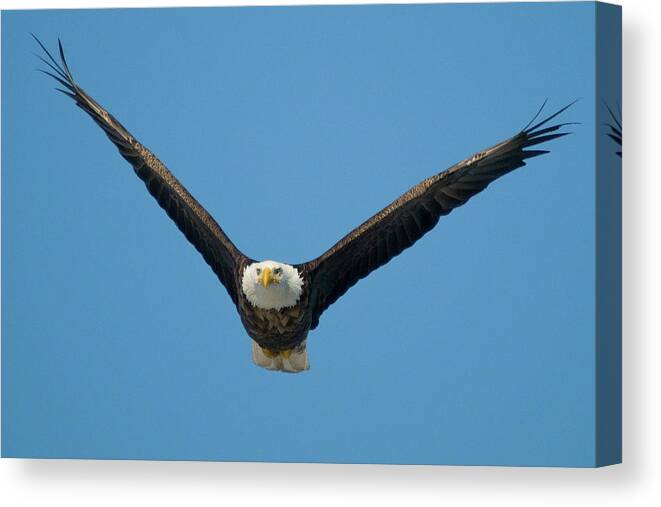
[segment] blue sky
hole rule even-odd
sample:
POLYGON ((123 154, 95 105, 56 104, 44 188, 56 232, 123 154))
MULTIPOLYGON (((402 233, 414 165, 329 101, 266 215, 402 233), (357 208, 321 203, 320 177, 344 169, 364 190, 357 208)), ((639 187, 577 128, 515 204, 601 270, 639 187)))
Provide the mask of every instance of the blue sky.
POLYGON ((2 360, 3 456, 539 465, 591 465, 594 460, 594 7, 591 3, 281 8, 115 10, 2 12, 2 360), (505 177, 446 218, 419 243, 358 284, 326 312, 308 342, 312 370, 302 375, 274 374, 251 364, 250 342, 225 291, 205 263, 157 205, 97 126, 38 73, 31 31, 53 49, 61 36, 75 79, 166 164, 249 257, 297 263, 314 258, 357 225, 420 180, 519 131, 548 96, 550 111, 582 97, 561 119, 582 122, 573 135, 549 144, 552 152, 505 177))

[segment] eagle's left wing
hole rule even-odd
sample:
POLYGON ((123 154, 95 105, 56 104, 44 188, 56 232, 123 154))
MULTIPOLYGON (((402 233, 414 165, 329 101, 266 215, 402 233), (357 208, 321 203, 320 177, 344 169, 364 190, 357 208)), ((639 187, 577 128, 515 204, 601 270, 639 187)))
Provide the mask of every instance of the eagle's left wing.
MULTIPOLYGON (((529 125, 513 137, 482 151, 444 171, 421 182, 347 235, 321 256, 298 267, 308 272, 311 280, 310 291, 310 302, 312 313, 312 330, 317 326, 321 314, 359 280, 387 262, 413 244, 436 225, 440 217, 467 202, 471 197, 485 189, 491 182, 511 171, 525 165, 525 160, 549 152, 545 150, 526 149, 568 134, 559 130, 568 123, 544 126, 573 104, 573 102, 533 126, 529 125)), ((530 123, 535 122, 540 110, 530 123)))
POLYGON ((33 35, 35 39, 49 59, 38 56, 53 72, 39 69, 59 82, 65 88, 56 88, 74 100, 76 104, 92 118, 114 144, 120 153, 133 167, 135 173, 144 183, 149 192, 186 237, 200 253, 224 286, 236 305, 238 298, 234 275, 236 267, 249 260, 232 242, 213 218, 204 208, 186 189, 159 159, 136 139, 131 134, 121 123, 100 105, 75 82, 66 62, 61 43, 59 45, 61 63, 57 62, 41 42, 33 35))

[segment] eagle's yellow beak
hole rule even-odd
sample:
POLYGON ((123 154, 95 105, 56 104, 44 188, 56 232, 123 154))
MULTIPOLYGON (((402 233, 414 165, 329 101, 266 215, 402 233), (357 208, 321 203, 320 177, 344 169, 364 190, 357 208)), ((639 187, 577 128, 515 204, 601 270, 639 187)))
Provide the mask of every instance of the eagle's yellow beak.
POLYGON ((275 281, 271 268, 267 267, 265 267, 262 271, 261 275, 258 278, 258 282, 265 288, 266 288, 275 281))

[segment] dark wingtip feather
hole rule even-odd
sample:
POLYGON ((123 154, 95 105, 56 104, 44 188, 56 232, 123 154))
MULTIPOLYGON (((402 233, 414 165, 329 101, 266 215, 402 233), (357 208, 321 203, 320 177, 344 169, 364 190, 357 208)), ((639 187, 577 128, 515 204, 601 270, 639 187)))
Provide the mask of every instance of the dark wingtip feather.
POLYGON ((619 121, 610 107, 604 100, 603 102, 607 109, 612 119, 620 130, 622 127, 621 122, 619 121))
MULTIPOLYGON (((62 43, 58 37, 58 46, 61 63, 58 63, 42 42, 37 38, 35 34, 31 33, 31 35, 44 52, 48 59, 38 54, 34 55, 49 68, 54 72, 43 69, 37 69, 37 70, 53 78, 67 90, 66 94, 75 99, 77 95, 78 88, 69 69, 68 65, 65 58, 62 43)), ((64 91, 56 87, 60 91, 64 91)))
POLYGON ((521 153, 523 153, 523 159, 527 159, 550 153, 550 150, 525 150, 521 153))
POLYGON ((42 42, 32 33, 31 34, 34 39, 49 58, 52 63, 57 69, 64 77, 69 77, 62 67, 60 65, 46 48, 42 42))
POLYGON ((64 79, 68 79, 69 78, 56 67, 51 63, 40 55, 33 53, 33 55, 55 72, 59 76, 64 79))
POLYGON ((553 140, 570 134, 570 132, 561 132, 559 133, 551 134, 535 137, 528 140, 529 141, 525 143, 525 147, 532 146, 553 140))
MULTIPOLYGON (((622 146, 622 124, 606 101, 602 100, 603 104, 607 109, 610 116, 614 124, 610 123, 603 123, 611 130, 607 134, 618 146, 622 146)), ((622 150, 615 152, 620 157, 622 157, 622 150)), ((621 110, 618 104, 618 109, 621 119, 621 110)))
POLYGON ((68 66, 64 53, 62 44, 60 39, 58 36, 58 45, 60 57, 65 70, 67 75, 69 79, 73 81, 73 78, 68 66))
POLYGON ((74 91, 74 87, 67 81, 64 80, 52 73, 43 69, 35 69, 51 77, 67 88, 72 91, 74 91))
POLYGON ((622 132, 623 131, 619 130, 612 125, 606 125, 609 127, 610 131, 609 135, 613 134, 611 135, 615 136, 621 140, 622 136, 622 132))
POLYGON ((622 143, 622 139, 620 136, 609 133, 607 135, 614 141, 619 145, 623 144, 622 143))
POLYGON ((76 95, 75 94, 61 88, 55 87, 54 89, 66 95, 75 100, 76 99, 76 95))
POLYGON ((573 125, 580 125, 580 122, 565 122, 541 129, 531 133, 528 137, 531 139, 542 135, 548 133, 556 131, 563 127, 573 125))
POLYGON ((530 135, 530 134, 534 135, 535 131, 540 127, 546 124, 553 119, 562 113, 582 99, 579 98, 571 102, 562 108, 538 123, 531 127, 529 125, 522 131, 526 134, 530 135))
POLYGON ((541 113, 545 106, 548 101, 548 98, 546 98, 536 113, 526 126, 521 131, 525 132, 528 128, 537 118, 541 113))

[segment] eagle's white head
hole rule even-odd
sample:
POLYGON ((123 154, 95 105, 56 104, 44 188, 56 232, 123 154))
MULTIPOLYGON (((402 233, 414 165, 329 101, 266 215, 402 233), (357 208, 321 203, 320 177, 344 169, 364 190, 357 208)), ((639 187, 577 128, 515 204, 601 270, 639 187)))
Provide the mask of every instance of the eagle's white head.
POLYGON ((303 288, 303 281, 297 269, 290 265, 269 260, 248 265, 245 269, 242 278, 242 289, 246 297, 251 304, 262 309, 272 309, 279 310, 286 307, 295 306, 299 301, 303 288))

